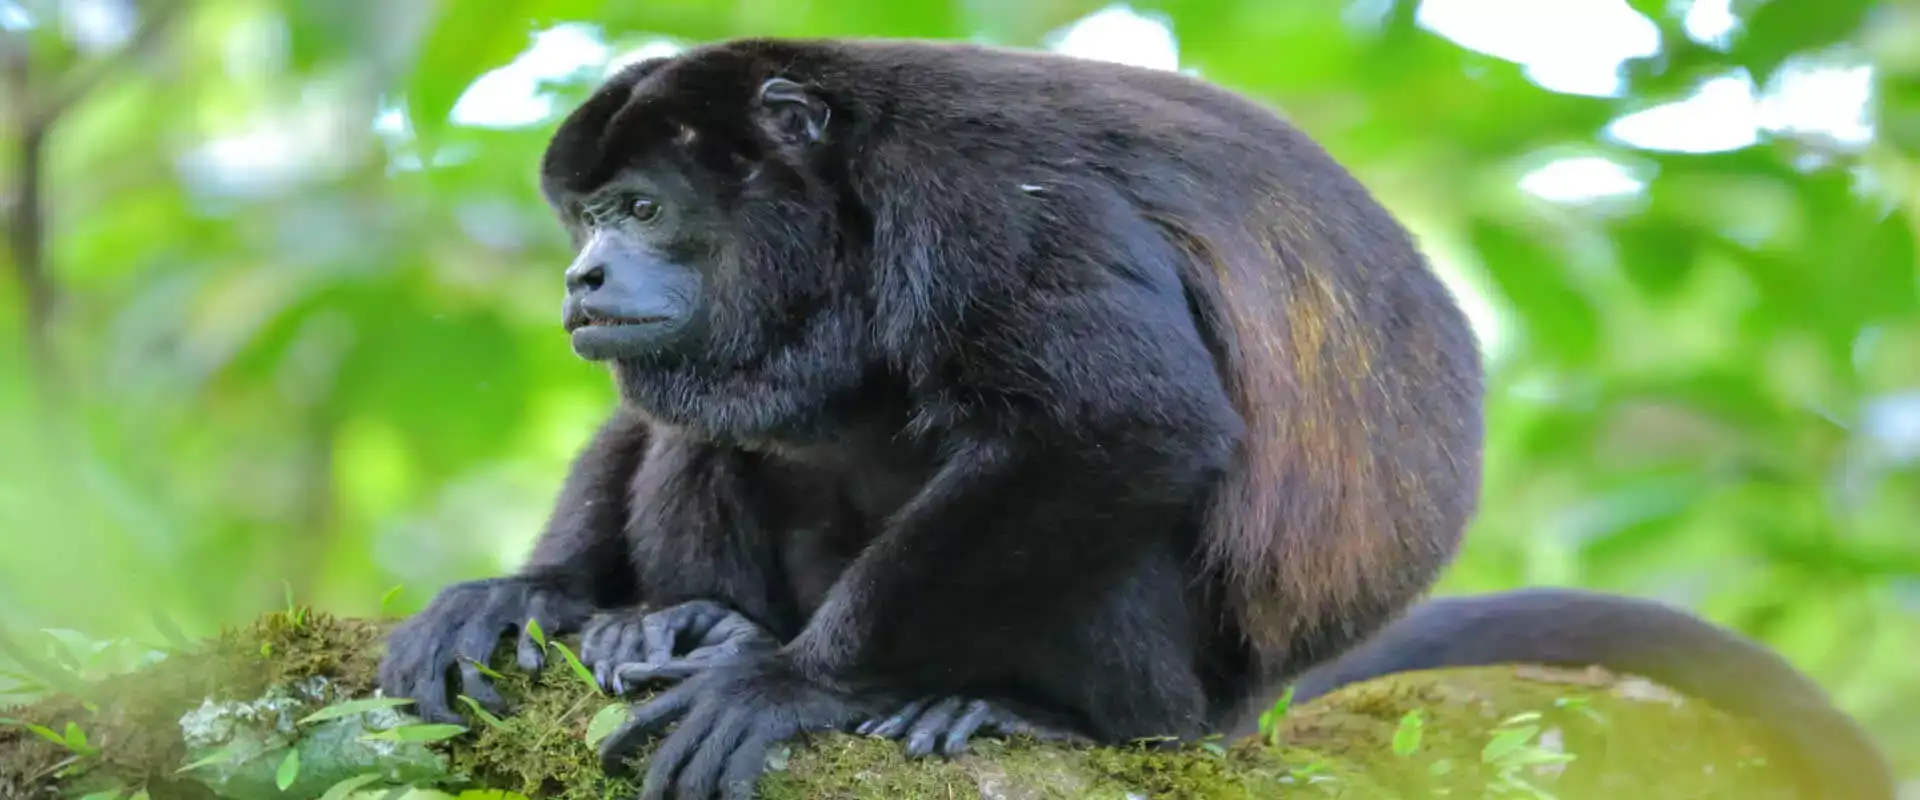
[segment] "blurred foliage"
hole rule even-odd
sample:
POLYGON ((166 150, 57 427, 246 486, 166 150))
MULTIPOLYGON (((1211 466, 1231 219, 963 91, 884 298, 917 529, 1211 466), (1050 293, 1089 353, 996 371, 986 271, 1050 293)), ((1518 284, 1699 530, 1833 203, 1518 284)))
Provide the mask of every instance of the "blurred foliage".
MULTIPOLYGON (((156 627, 204 633, 295 597, 345 615, 411 612, 445 582, 509 569, 537 530, 571 455, 612 399, 604 374, 570 355, 557 316, 566 245, 534 190, 534 164, 553 121, 618 59, 647 48, 740 35, 915 36, 1044 47, 1106 4, 1087 0, 418 0, 0 0, 0 170, 8 265, 0 290, 0 622, 35 647, 48 627, 160 642, 156 627), (583 65, 539 83, 545 111, 503 124, 462 123, 461 104, 534 53, 583 65), (543 51, 536 33, 576 33, 543 51)), ((1629 0, 1658 30, 1658 47, 1621 65, 1619 91, 1581 94, 1549 89, 1522 65, 1464 47, 1424 26, 1415 1, 1152 0, 1130 8, 1171 28, 1182 67, 1270 102, 1324 142, 1412 225, 1479 314, 1493 367, 1484 509, 1445 589, 1465 592, 1536 583, 1580 584, 1672 599, 1770 642, 1820 679, 1876 730, 1909 775, 1920 768, 1920 413, 1920 169, 1920 6, 1859 0, 1731 0, 1732 30, 1718 39, 1688 34, 1689 2, 1629 0), (1857 140, 1773 125, 1743 146, 1658 150, 1621 137, 1619 122, 1734 75, 1769 93, 1797 68, 1871 68, 1870 135, 1857 140), (1541 197, 1521 180, 1552 164, 1614 162, 1637 188, 1579 199, 1541 197)))

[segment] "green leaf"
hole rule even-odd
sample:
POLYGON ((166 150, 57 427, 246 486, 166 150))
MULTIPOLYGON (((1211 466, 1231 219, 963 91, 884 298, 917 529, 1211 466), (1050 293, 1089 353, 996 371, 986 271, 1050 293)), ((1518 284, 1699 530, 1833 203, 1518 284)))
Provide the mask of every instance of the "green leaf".
POLYGON ((483 675, 497 680, 505 677, 502 674, 492 668, 485 663, 477 659, 466 656, 461 657, 467 661, 475 667, 475 669, 483 675))
POLYGON ((384 593, 380 599, 379 606, 381 616, 387 616, 391 615, 391 602, 403 591, 403 584, 397 584, 384 593))
POLYGON ((369 741, 432 742, 445 740, 464 734, 468 730, 465 726, 446 724, 413 724, 400 726, 387 730, 366 735, 360 738, 369 741))
POLYGON ((1397 756, 1406 757, 1416 752, 1421 741, 1423 728, 1420 709, 1409 710, 1401 719, 1392 738, 1392 750, 1397 756))
POLYGON ((118 800, 122 794, 122 790, 117 789, 94 792, 81 796, 78 800, 118 800))
POLYGON ((413 700, 405 698, 367 698, 346 701, 330 705, 298 720, 297 724, 305 725, 337 718, 357 715, 369 711, 412 704, 413 700))
POLYGON ((605 694, 594 678, 591 671, 578 659, 564 643, 553 642, 552 647, 558 650, 567 662, 574 673, 578 677, 597 694, 605 694))
POLYGON ((1258 720, 1259 732, 1267 739, 1269 746, 1278 746, 1278 724, 1289 713, 1295 687, 1289 686, 1268 710, 1262 712, 1258 720))
POLYGON ((549 645, 543 630, 536 618, 530 618, 526 621, 525 628, 526 634, 538 645, 544 649, 549 645))
POLYGON ((613 702, 603 707, 591 718, 586 733, 586 743, 592 747, 596 747, 620 725, 628 719, 630 711, 629 704, 622 702, 613 702))
POLYGON ((64 744, 74 752, 86 755, 97 751, 89 745, 86 734, 75 722, 69 721, 65 726, 64 744))
POLYGON ((334 784, 321 796, 319 800, 344 800, 355 791, 382 778, 379 773, 366 773, 342 780, 334 784))
POLYGON ((457 699, 466 704, 471 710, 491 727, 499 727, 503 724, 501 719, 488 711, 473 698, 464 694, 457 695, 457 699))
POLYGON ((1539 731, 1538 725, 1527 725, 1515 728, 1501 730, 1493 736, 1483 749, 1482 756, 1483 763, 1492 764, 1504 759, 1524 745, 1539 731))
POLYGON ((12 718, 0 718, 0 724, 13 725, 23 727, 35 734, 57 745, 67 746, 67 739, 60 734, 47 727, 12 718))
POLYGON ((237 758, 244 752, 238 743, 231 743, 220 747, 203 757, 176 770, 176 774, 190 771, 198 768, 215 764, 228 762, 237 758))
POLYGON ((297 749, 290 749, 277 769, 275 779, 277 787, 284 792, 297 780, 300 768, 299 754, 297 749))

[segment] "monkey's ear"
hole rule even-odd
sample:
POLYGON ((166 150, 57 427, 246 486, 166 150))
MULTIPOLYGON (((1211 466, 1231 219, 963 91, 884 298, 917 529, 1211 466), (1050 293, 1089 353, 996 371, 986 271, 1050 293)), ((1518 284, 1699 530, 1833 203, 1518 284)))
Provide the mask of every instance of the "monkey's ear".
POLYGON ((758 96, 758 120, 764 131, 777 142, 789 147, 801 147, 819 141, 824 135, 831 111, 824 101, 796 82, 783 78, 772 78, 762 83, 758 96))

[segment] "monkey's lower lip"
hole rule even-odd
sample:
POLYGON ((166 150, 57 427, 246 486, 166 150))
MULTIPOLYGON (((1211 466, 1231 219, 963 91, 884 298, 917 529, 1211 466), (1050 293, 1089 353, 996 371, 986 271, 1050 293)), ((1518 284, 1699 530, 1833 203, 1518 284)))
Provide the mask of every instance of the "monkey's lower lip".
POLYGON ((575 327, 570 335, 572 349, 578 356, 591 361, 601 361, 633 356, 656 349, 671 333, 671 318, 663 316, 613 320, 598 320, 575 327))

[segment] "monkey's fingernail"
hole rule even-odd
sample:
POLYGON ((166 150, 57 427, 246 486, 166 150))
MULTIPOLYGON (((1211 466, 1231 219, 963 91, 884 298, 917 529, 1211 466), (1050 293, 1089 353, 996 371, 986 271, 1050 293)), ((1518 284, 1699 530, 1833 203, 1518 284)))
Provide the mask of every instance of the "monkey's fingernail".
POLYGON ((915 733, 910 739, 907 748, 908 756, 918 758, 926 755, 932 750, 932 736, 925 733, 915 733))
POLYGON ((868 735, 876 725, 876 720, 869 720, 856 727, 855 732, 859 735, 868 735))

